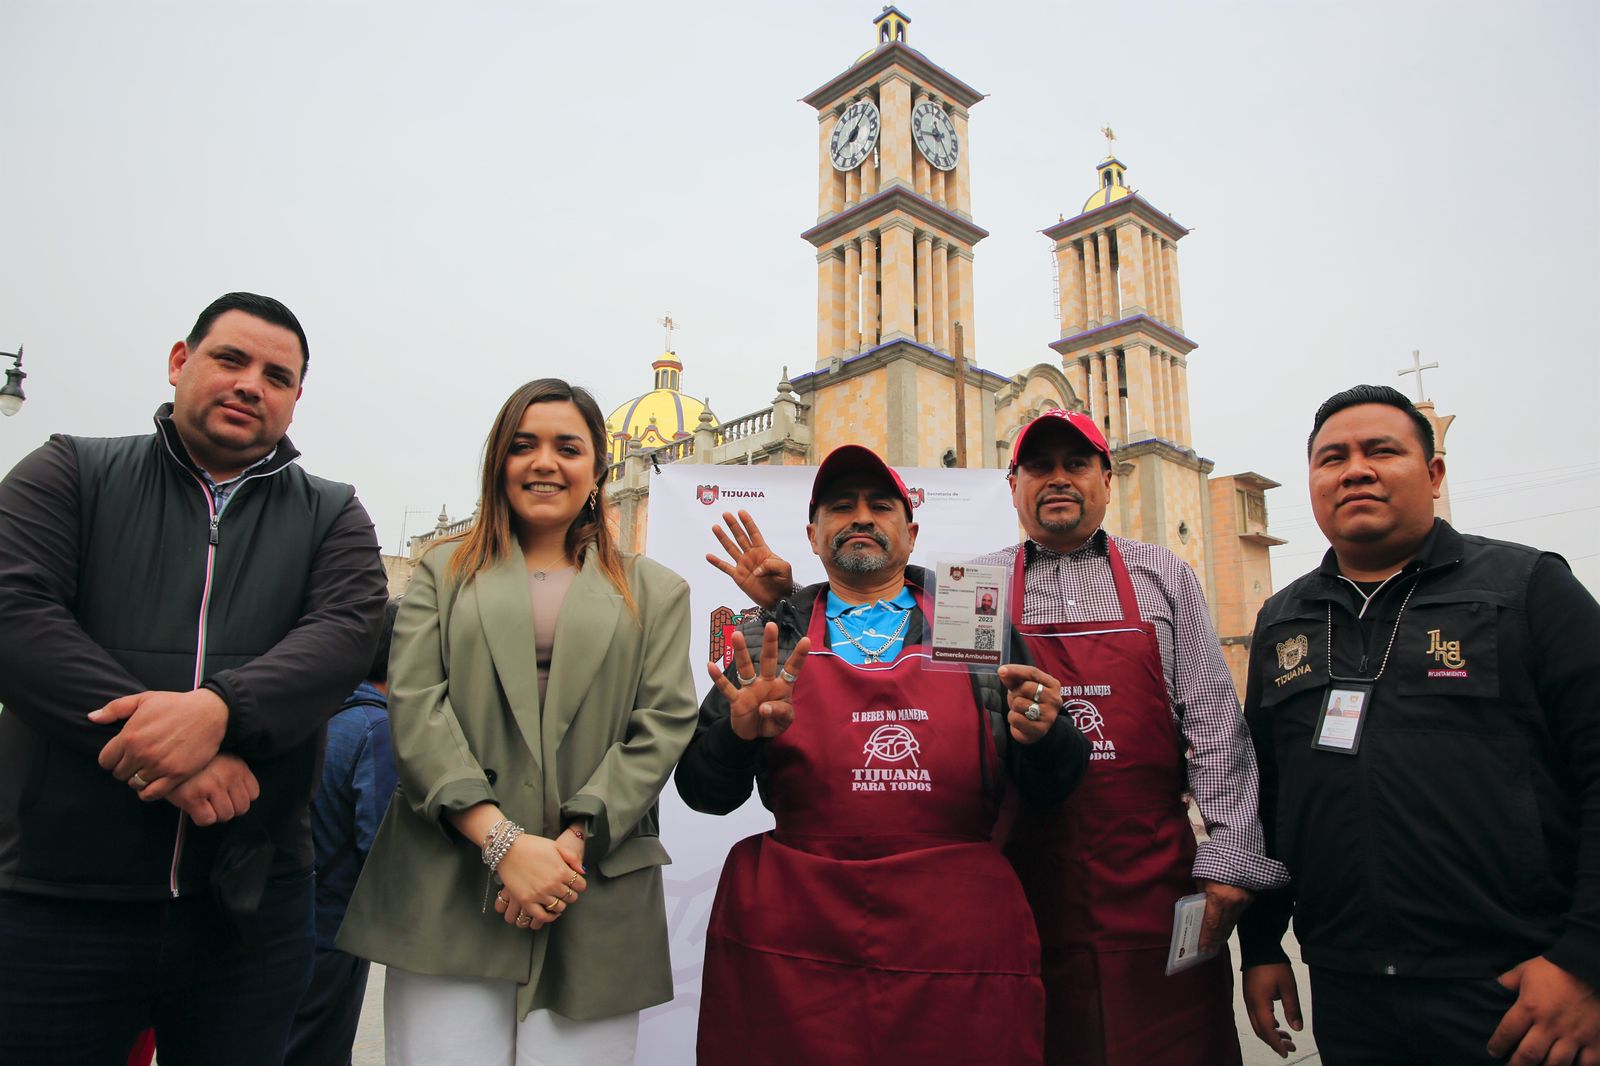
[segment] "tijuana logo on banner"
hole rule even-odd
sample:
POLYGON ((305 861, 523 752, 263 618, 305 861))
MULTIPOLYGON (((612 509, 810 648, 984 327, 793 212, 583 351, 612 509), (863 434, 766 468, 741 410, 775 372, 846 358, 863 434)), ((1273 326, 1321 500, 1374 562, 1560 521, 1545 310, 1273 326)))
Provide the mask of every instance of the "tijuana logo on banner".
POLYGON ((723 489, 717 484, 697 486, 696 497, 699 503, 708 506, 715 504, 719 499, 766 499, 766 492, 758 489, 723 489))
POLYGON ((907 493, 913 509, 920 508, 926 501, 926 492, 922 487, 907 488, 907 493))

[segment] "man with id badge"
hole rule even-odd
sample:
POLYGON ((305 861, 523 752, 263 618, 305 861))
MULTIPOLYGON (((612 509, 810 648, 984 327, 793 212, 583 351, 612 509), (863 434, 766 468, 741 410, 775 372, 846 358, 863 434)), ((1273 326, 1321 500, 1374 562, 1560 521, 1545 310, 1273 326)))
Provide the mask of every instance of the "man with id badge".
MULTIPOLYGON (((1266 858, 1256 814, 1254 753, 1198 581, 1191 570, 1167 549, 1111 535, 1102 528, 1112 475, 1110 449, 1091 417, 1078 412, 1047 411, 1018 432, 1009 476, 1025 542, 971 562, 976 566, 1004 565, 1011 572, 1006 607, 1035 664, 1061 681, 1063 708, 1091 744, 1089 772, 1065 805, 1052 811, 1018 811, 1005 837, 1006 851, 1029 897, 1040 938, 1047 1000, 1046 1062, 1066 1066, 1225 1066, 1241 1062, 1226 941, 1253 892, 1286 883, 1283 866, 1266 858), (1210 837, 1198 847, 1181 796, 1193 791, 1210 837)), ((729 531, 714 530, 731 560, 706 556, 758 603, 769 602, 790 587, 789 565, 772 554, 747 516, 724 515, 729 531)))
POLYGON ((1600 656, 1600 607, 1557 555, 1458 532, 1432 512, 1445 471, 1428 421, 1403 394, 1389 387, 1358 386, 1329 398, 1317 412, 1308 448, 1313 513, 1331 546, 1320 567, 1273 596, 1261 609, 1251 651, 1246 709, 1262 770, 1261 812, 1270 854, 1282 859, 1294 878, 1288 888, 1262 895, 1240 922, 1246 1006, 1256 1034, 1282 1056, 1295 1049, 1273 1012, 1281 999, 1288 1029, 1301 1028, 1298 990, 1280 943, 1291 915, 1312 982, 1318 1049, 1329 1066, 1483 1062, 1600 1065, 1600 656))

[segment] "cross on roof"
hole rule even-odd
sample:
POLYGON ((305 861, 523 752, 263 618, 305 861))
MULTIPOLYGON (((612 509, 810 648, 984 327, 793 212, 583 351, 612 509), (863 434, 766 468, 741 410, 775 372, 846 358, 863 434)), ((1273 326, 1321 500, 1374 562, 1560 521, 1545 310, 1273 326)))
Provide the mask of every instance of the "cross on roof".
POLYGON ((665 351, 673 351, 672 336, 676 327, 672 317, 669 312, 661 319, 657 320, 657 323, 665 328, 665 351))
POLYGON ((1399 370, 1396 376, 1403 376, 1414 373, 1417 377, 1417 403, 1427 402, 1423 391, 1422 380, 1422 371, 1429 369, 1436 369, 1440 365, 1436 362, 1422 364, 1420 358, 1420 351, 1414 349, 1412 367, 1399 370))
POLYGON ((1114 156, 1114 147, 1113 143, 1116 138, 1113 129, 1108 123, 1100 131, 1105 137, 1107 141, 1107 152, 1108 156, 1114 156))

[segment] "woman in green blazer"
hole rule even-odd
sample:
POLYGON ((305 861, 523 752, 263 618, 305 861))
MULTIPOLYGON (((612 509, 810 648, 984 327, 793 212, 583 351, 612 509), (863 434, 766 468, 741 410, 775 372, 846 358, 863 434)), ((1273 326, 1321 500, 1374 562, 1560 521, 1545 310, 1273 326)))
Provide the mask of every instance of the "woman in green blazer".
POLYGON ((403 598, 393 637, 389 712, 400 783, 358 884, 337 942, 342 950, 386 964, 386 1046, 389 1066, 555 1062, 632 1063, 640 1009, 672 998, 661 865, 670 861, 657 836, 657 797, 693 732, 697 711, 688 658, 688 588, 680 577, 647 559, 619 552, 598 503, 606 467, 604 421, 592 396, 557 379, 540 379, 518 389, 504 404, 486 444, 479 515, 472 529, 424 556, 403 598))

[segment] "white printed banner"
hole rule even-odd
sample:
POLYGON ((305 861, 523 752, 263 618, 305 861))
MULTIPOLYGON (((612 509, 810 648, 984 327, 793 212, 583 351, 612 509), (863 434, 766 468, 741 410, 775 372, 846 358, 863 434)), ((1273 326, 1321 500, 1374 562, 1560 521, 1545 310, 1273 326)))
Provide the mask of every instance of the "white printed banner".
MULTIPOLYGON (((706 552, 722 552, 711 531, 724 511, 749 511, 773 550, 791 563, 801 586, 825 580, 825 574, 806 537, 807 508, 815 467, 730 466, 677 463, 664 468, 652 480, 648 506, 647 555, 683 576, 691 584, 691 655, 701 699, 711 687, 705 666, 724 624, 737 621, 752 605, 728 578, 705 561, 706 552)), ((690 812, 669 783, 662 797, 662 839, 674 862, 664 871, 676 995, 673 1001, 645 1012, 635 1060, 642 1066, 682 1066, 693 1062, 706 924, 724 858, 736 840, 770 829, 773 819, 754 795, 737 813, 719 818, 690 812)), ((1017 524, 1002 470, 900 469, 915 504, 914 517, 920 528, 912 563, 931 567, 934 557, 983 555, 1018 540, 1017 524)))

